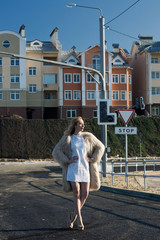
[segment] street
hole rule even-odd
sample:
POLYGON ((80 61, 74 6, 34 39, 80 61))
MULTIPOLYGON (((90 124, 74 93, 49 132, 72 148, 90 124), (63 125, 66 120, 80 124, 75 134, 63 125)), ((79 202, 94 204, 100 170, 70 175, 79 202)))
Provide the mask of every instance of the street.
POLYGON ((104 240, 156 240, 160 239, 160 202, 145 198, 127 196, 122 194, 107 192, 104 187, 100 190, 96 192, 91 192, 82 212, 85 228, 84 232, 76 230, 68 230, 67 220, 69 220, 69 214, 72 210, 73 204, 72 193, 64 193, 61 188, 62 181, 61 168, 54 162, 43 162, 35 163, 32 162, 28 163, 0 163, 0 240, 48 240, 52 239, 61 240, 85 240, 89 239, 104 240))

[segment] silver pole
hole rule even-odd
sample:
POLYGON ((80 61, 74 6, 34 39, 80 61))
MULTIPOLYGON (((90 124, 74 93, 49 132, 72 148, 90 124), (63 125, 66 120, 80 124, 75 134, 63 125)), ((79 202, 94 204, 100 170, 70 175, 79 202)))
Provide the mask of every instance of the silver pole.
MULTIPOLYGON (((99 20, 100 26, 100 71, 103 77, 102 79, 101 77, 101 99, 106 99, 106 94, 105 77, 105 71, 106 73, 105 64, 105 26, 104 28, 105 22, 105 20, 102 15, 99 20)), ((101 128, 101 140, 104 145, 105 145, 105 149, 107 149, 107 125, 102 125, 101 128)), ((106 165, 107 157, 107 153, 105 150, 105 152, 102 159, 102 166, 103 176, 106 177, 106 165)))
MULTIPOLYGON (((129 135, 125 134, 125 172, 126 176, 127 188, 128 186, 128 136, 129 135)), ((126 127, 127 129, 127 124, 126 127)))

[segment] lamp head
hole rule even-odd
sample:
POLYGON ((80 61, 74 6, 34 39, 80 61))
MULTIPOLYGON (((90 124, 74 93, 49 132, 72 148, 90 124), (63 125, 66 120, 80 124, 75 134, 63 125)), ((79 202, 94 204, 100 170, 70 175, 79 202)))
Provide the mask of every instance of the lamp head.
POLYGON ((70 3, 65 6, 69 7, 75 7, 77 5, 74 3, 70 3))

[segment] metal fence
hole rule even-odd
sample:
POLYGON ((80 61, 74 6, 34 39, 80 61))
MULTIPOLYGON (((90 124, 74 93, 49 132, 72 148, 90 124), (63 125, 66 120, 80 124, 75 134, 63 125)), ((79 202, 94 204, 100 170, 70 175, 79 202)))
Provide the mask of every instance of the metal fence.
POLYGON ((126 159, 121 157, 119 158, 108 158, 106 162, 107 171, 105 172, 103 172, 102 166, 100 172, 101 173, 102 181, 103 183, 103 177, 109 174, 112 176, 112 185, 114 185, 114 176, 116 175, 120 175, 125 176, 125 180, 128 188, 129 186, 129 181, 128 181, 130 176, 138 177, 142 177, 144 181, 144 189, 146 192, 147 186, 147 178, 160 178, 160 175, 153 175, 147 174, 148 169, 149 170, 151 170, 155 171, 160 170, 160 157, 146 157, 144 158, 142 157, 128 158, 126 162, 126 159), (143 170, 143 174, 139 174, 138 172, 143 170), (136 173, 134 175, 133 171, 134 172, 136 173), (130 172, 131 172, 133 173, 129 173, 130 172))

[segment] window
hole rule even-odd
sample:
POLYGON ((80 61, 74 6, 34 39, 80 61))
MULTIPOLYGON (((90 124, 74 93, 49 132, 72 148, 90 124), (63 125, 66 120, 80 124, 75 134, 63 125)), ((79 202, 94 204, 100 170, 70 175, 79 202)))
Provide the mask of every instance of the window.
POLYGON ((105 80, 106 86, 108 83, 108 76, 109 75, 105 74, 105 80))
POLYGON ((73 92, 73 99, 76 100, 81 100, 81 91, 80 90, 76 90, 74 91, 73 92))
POLYGON ((39 42, 34 42, 33 45, 38 45, 36 46, 40 45, 39 42))
POLYGON ((10 95, 10 100, 20 100, 20 93, 18 92, 11 92, 10 95))
POLYGON ((3 94, 4 93, 0 92, 0 100, 3 100, 3 94))
POLYGON ((129 74, 129 84, 132 84, 132 76, 133 75, 129 74))
POLYGON ((36 91, 36 84, 29 84, 29 93, 36 93, 37 89, 36 91))
POLYGON ((121 60, 120 59, 116 59, 115 62, 116 63, 121 63, 121 60))
POLYGON ((72 81, 72 74, 64 74, 64 82, 67 83, 71 83, 72 81))
POLYGON ((2 83, 2 75, 0 73, 0 83, 2 83))
POLYGON ((29 76, 36 76, 36 67, 29 67, 29 76))
POLYGON ((55 97, 54 98, 54 93, 44 93, 44 98, 47 99, 54 99, 55 97))
POLYGON ((13 83, 19 83, 20 81, 20 76, 18 75, 11 75, 10 78, 10 82, 13 83))
POLYGON ((158 106, 154 106, 153 108, 152 106, 152 115, 155 116, 159 116, 159 107, 158 106))
POLYGON ((76 83, 80 83, 80 74, 73 74, 73 82, 76 83))
POLYGON ((3 43, 3 45, 6 49, 7 48, 10 46, 10 42, 7 40, 6 39, 3 43))
POLYGON ((119 92, 117 91, 113 91, 112 99, 115 100, 119 100, 119 92))
POLYGON ((2 58, 0 58, 0 66, 2 66, 2 58))
POLYGON ((97 118, 98 117, 97 110, 93 110, 93 118, 97 118))
POLYGON ((94 69, 99 70, 100 70, 100 56, 98 55, 94 55, 92 58, 92 65, 94 69))
POLYGON ((13 66, 19 66, 19 58, 11 58, 10 61, 10 65, 13 66))
POLYGON ((151 63, 158 63, 158 58, 151 58, 151 63))
POLYGON ((75 118, 77 114, 76 115, 76 110, 70 109, 71 110, 67 110, 66 113, 66 117, 69 118, 75 118))
POLYGON ((160 87, 152 87, 152 95, 160 95, 160 87))
POLYGON ((152 72, 152 79, 160 79, 160 72, 156 71, 157 72, 152 72))
POLYGON ((71 59, 67 62, 71 63, 75 63, 75 60, 73 59, 71 59))
POLYGON ((125 74, 121 74, 120 77, 120 82, 122 83, 126 83, 126 75, 125 74))
POLYGON ((44 84, 57 84, 57 74, 44 74, 44 84))
POLYGON ((72 100, 72 91, 70 90, 65 90, 64 93, 64 99, 67 100, 72 100))
POLYGON ((132 101, 132 93, 133 92, 129 91, 129 101, 132 101))
POLYGON ((121 100, 126 100, 126 91, 121 91, 121 100))
POLYGON ((90 74, 87 74, 87 82, 95 82, 95 81, 91 76, 90 74))
POLYGON ((95 100, 96 98, 95 94, 96 96, 95 91, 90 90, 88 91, 87 92, 87 100, 95 100))
POLYGON ((118 83, 120 81, 118 79, 118 75, 117 74, 113 74, 112 77, 112 83, 118 83))

